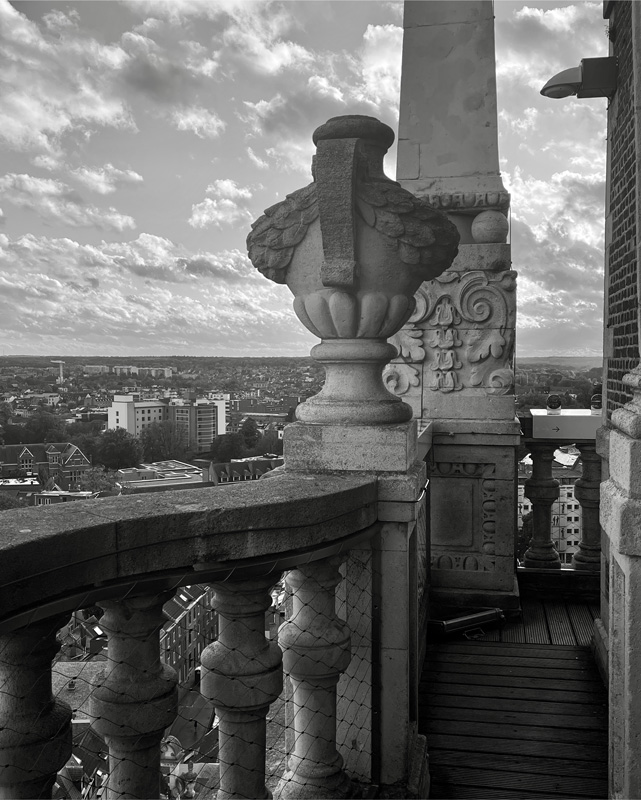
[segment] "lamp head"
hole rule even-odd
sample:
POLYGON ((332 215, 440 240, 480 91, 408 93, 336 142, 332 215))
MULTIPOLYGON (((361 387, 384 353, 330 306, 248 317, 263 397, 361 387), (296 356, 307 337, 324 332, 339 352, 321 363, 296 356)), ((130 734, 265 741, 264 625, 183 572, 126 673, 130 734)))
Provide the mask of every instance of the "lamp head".
POLYGON ((605 97, 610 98, 616 90, 617 84, 617 60, 613 57, 582 59, 579 67, 567 69, 554 75, 543 87, 540 92, 543 96, 555 99, 559 99, 574 95, 580 98, 605 97))
POLYGON ((543 87, 540 92, 545 97, 556 99, 560 99, 577 94, 582 82, 582 73, 581 66, 564 70, 553 76, 543 87))

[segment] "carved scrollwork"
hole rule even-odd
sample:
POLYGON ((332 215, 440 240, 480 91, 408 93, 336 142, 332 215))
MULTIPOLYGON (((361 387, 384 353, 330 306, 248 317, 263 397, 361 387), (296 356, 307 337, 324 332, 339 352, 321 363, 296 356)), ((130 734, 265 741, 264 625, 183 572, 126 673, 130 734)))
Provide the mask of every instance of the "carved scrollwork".
POLYGON ((420 382, 419 373, 418 369, 406 363, 396 361, 387 365, 383 373, 383 379, 387 389, 397 396, 401 396, 409 391, 410 387, 418 386, 420 382))
POLYGON ((393 335, 388 341, 397 348, 398 356, 410 362, 420 362, 424 360, 425 354, 422 337, 423 337, 423 332, 415 327, 410 321, 406 326, 393 335))

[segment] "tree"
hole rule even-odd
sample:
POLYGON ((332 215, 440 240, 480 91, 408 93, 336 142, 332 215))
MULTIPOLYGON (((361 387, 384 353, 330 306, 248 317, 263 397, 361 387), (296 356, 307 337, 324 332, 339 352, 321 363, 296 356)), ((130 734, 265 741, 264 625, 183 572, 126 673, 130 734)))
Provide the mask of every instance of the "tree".
POLYGON ((69 441, 78 447, 83 454, 87 457, 92 464, 96 463, 98 451, 102 441, 102 436, 89 433, 81 433, 69 436, 69 441))
POLYGON ((143 452, 141 442, 123 428, 107 429, 102 436, 97 455, 98 462, 108 469, 116 470, 136 466, 142 459, 143 452))
POLYGON ((4 401, 0 403, 0 426, 5 427, 9 422, 11 418, 13 413, 13 409, 10 403, 4 401))
POLYGON ((159 461, 172 459, 185 460, 189 449, 185 431, 168 421, 152 423, 142 431, 141 439, 145 461, 159 461))
POLYGON ((257 445, 261 437, 260 431, 256 422, 253 418, 249 417, 241 424, 240 433, 244 441, 245 448, 248 450, 253 450, 257 445))
POLYGON ((111 491, 117 488, 116 485, 116 471, 106 470, 101 467, 93 467, 85 471, 77 483, 77 487, 79 491, 90 491, 94 492, 105 491, 111 491))
POLYGON ((245 454, 245 441, 243 437, 240 433, 229 433, 215 438, 212 448, 212 459, 218 463, 227 463, 233 458, 242 458, 245 454))
POLYGON ((64 441, 67 437, 66 423, 62 418, 55 415, 45 407, 38 407, 33 416, 28 419, 24 427, 25 442, 30 443, 34 443, 58 441, 64 441))
POLYGON ((260 450, 260 454, 265 453, 280 455, 283 453, 283 440, 278 436, 278 432, 274 430, 268 430, 262 437, 259 443, 260 450))
POLYGON ((17 425, 7 424, 4 428, 3 434, 4 438, 4 445, 10 445, 24 443, 25 441, 25 428, 21 425, 17 425))
POLYGON ((14 496, 6 493, 0 493, 0 511, 13 509, 23 507, 23 503, 14 496))

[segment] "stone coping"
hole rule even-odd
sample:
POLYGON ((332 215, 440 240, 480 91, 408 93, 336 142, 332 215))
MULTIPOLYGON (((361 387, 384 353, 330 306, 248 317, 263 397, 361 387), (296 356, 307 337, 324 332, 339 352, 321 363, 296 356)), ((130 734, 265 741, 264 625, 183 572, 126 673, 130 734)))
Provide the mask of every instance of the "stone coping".
POLYGON ((101 597, 122 595, 123 589, 150 592, 230 577, 235 570, 274 570, 276 582, 282 569, 347 549, 356 535, 367 533, 377 521, 377 477, 348 474, 298 475, 283 473, 264 480, 197 489, 118 497, 5 511, 0 514, 0 633, 58 613, 89 606, 101 597))

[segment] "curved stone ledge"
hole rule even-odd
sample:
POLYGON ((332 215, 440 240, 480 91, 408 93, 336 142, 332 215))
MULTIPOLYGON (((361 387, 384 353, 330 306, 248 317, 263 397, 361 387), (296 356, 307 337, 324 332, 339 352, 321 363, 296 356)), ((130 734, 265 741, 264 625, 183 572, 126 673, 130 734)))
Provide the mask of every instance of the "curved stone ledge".
POLYGON ((118 586, 135 583, 166 582, 174 587, 209 580, 238 568, 270 564, 275 571, 325 554, 376 522, 376 477, 347 475, 289 475, 285 473, 268 480, 209 488, 119 497, 3 512, 0 516, 0 562, 2 566, 0 593, 0 633, 58 611, 91 605, 97 595, 113 594, 118 586))

